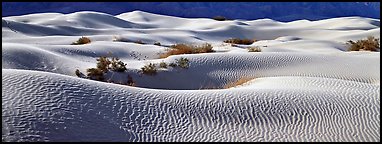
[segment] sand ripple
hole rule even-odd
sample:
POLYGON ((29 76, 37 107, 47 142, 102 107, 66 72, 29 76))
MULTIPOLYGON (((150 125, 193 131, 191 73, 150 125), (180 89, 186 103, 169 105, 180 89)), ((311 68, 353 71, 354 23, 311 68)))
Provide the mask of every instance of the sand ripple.
POLYGON ((21 70, 3 70, 2 101, 3 140, 10 141, 166 141, 380 141, 379 129, 380 90, 378 85, 352 81, 333 79, 310 78, 306 79, 301 78, 302 85, 307 84, 319 85, 326 88, 301 88, 301 85, 291 85, 286 78, 274 88, 255 88, 245 87, 228 90, 198 91, 187 91, 153 90, 113 85, 55 74, 21 70), (340 87, 331 87, 335 83, 340 87))

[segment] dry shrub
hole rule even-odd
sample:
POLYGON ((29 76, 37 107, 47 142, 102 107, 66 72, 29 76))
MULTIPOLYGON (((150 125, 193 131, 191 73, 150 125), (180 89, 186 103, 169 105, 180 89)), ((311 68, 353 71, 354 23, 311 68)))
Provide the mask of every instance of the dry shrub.
POLYGON ((128 65, 119 60, 120 59, 116 57, 112 57, 112 60, 110 60, 106 57, 102 56, 101 57, 96 59, 97 61, 97 69, 101 70, 103 72, 107 72, 109 69, 113 71, 120 72, 125 72, 123 71, 127 70, 126 65, 128 65))
POLYGON ((178 65, 175 63, 170 63, 169 66, 172 67, 176 67, 178 65))
POLYGON ((99 58, 95 60, 99 61, 97 63, 97 69, 98 69, 103 72, 107 72, 108 68, 109 70, 109 64, 110 66, 111 62, 107 57, 102 56, 99 58))
POLYGON ((75 72, 76 76, 80 77, 81 75, 81 73, 78 68, 77 70, 76 68, 75 72))
POLYGON ((196 45, 179 44, 174 45, 170 47, 171 49, 167 52, 163 54, 160 55, 160 58, 166 58, 172 55, 189 54, 206 53, 214 52, 215 51, 211 49, 213 48, 211 44, 206 43, 206 44, 195 46, 196 45))
POLYGON ((229 39, 223 41, 226 43, 236 44, 249 45, 255 42, 257 40, 243 39, 236 38, 233 38, 229 39))
POLYGON ((189 65, 189 60, 186 58, 181 57, 180 59, 176 59, 176 62, 179 67, 186 69, 188 69, 189 65))
POLYGON ((148 63, 150 64, 143 66, 145 67, 142 67, 140 72, 144 73, 142 74, 151 75, 156 75, 157 73, 157 69, 155 64, 151 63, 148 63))
POLYGON ((119 72, 123 72, 127 70, 126 65, 128 64, 126 64, 121 61, 119 61, 119 58, 117 58, 113 57, 111 63, 111 69, 114 71, 119 72))
POLYGON ((193 50, 192 51, 192 47, 189 46, 184 44, 178 44, 170 47, 172 48, 165 53, 160 55, 160 58, 164 58, 168 57, 172 55, 188 54, 191 54, 193 50))
POLYGON ((167 63, 163 62, 162 61, 159 65, 160 68, 167 68, 168 67, 167 63))
POLYGON ((207 44, 205 44, 198 46, 194 47, 193 51, 194 49, 193 53, 210 53, 215 51, 211 49, 213 48, 211 44, 205 43, 207 44))
POLYGON ((80 38, 75 42, 72 43, 72 45, 78 45, 87 44, 91 42, 91 40, 87 37, 82 37, 80 38))
MULTIPOLYGON (((87 77, 91 79, 100 81, 104 81, 104 73, 108 72, 110 70, 118 72, 123 72, 127 70, 126 68, 126 64, 125 64, 117 58, 115 57, 112 58, 112 60, 110 60, 106 57, 102 56, 98 58, 97 59, 97 64, 96 68, 91 68, 87 69, 87 77)), ((77 76, 81 74, 78 69, 75 72, 77 76)))
POLYGON ((104 72, 101 70, 97 68, 90 68, 88 69, 87 70, 87 75, 90 79, 100 81, 104 81, 104 72))
POLYGON ((376 50, 380 49, 380 43, 379 38, 375 38, 372 36, 370 36, 366 38, 368 39, 362 40, 358 40, 355 42, 351 40, 350 40, 345 44, 349 45, 348 51, 358 51, 362 50, 369 51, 378 51, 376 50))
POLYGON ((245 77, 241 78, 239 80, 230 82, 223 86, 224 90, 225 89, 241 85, 251 80, 253 80, 253 78, 245 77))
POLYGON ((253 47, 249 47, 248 49, 248 52, 261 52, 261 48, 257 46, 253 47))

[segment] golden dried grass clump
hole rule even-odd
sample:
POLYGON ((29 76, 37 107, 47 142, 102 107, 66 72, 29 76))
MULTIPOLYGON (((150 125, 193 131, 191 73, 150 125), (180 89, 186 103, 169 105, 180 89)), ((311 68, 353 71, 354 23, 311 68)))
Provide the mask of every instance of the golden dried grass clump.
POLYGON ((211 49, 213 48, 211 44, 205 43, 207 44, 200 45, 196 45, 178 44, 174 45, 170 47, 171 49, 167 51, 167 52, 160 55, 160 58, 166 58, 172 55, 189 54, 206 53, 214 52, 215 51, 211 49))
POLYGON ((87 37, 82 37, 80 38, 75 42, 72 43, 72 45, 78 45, 87 44, 91 42, 91 40, 87 37))
POLYGON ((363 40, 358 40, 355 42, 351 40, 350 40, 346 43, 349 46, 348 51, 358 51, 362 50, 367 51, 378 51, 376 50, 380 49, 380 43, 379 38, 375 38, 372 36, 370 36, 363 40))

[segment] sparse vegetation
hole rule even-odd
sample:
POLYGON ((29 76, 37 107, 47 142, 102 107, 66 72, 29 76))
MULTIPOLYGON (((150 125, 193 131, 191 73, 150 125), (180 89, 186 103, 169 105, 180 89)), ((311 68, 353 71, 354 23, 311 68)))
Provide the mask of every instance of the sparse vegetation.
POLYGON ((161 55, 160 54, 160 58, 165 58, 172 55, 188 54, 191 54, 193 50, 191 49, 194 49, 190 46, 183 44, 176 44, 178 45, 174 45, 170 47, 172 49, 167 52, 161 55))
POLYGON ((170 63, 169 66, 172 67, 176 67, 178 65, 175 63, 170 63))
POLYGON ((213 52, 215 51, 211 49, 213 48, 211 44, 206 43, 206 44, 195 46, 196 45, 179 44, 178 44, 171 46, 171 50, 165 53, 160 55, 160 58, 165 58, 172 55, 189 54, 204 53, 208 53, 213 52))
POLYGON ((81 73, 78 68, 77 70, 76 68, 75 72, 76 76, 80 77, 80 73, 81 73))
MULTIPOLYGON (((131 86, 135 86, 135 82, 130 75, 128 75, 126 84, 122 81, 115 81, 111 78, 110 78, 107 80, 106 81, 104 75, 109 71, 119 72, 123 72, 127 70, 126 65, 128 65, 119 60, 120 59, 116 57, 112 57, 111 60, 104 56, 100 56, 102 57, 97 58, 97 64, 96 68, 91 68, 87 69, 87 76, 86 76, 83 74, 77 69, 76 68, 75 74, 80 77, 84 78, 88 78, 94 80, 107 82, 112 83, 127 85, 131 86)), ((111 56, 111 53, 108 54, 111 56)))
POLYGON ((176 62, 179 67, 183 68, 188 69, 189 65, 189 60, 186 58, 181 57, 180 59, 176 59, 176 62))
POLYGON ((160 68, 167 68, 168 65, 166 64, 168 63, 162 62, 159 64, 160 68))
POLYGON ((243 39, 236 38, 233 38, 229 39, 223 41, 226 43, 236 44, 249 45, 255 42, 257 40, 243 39))
POLYGON ((72 45, 78 45, 87 44, 91 42, 91 40, 87 37, 82 37, 80 38, 75 42, 72 43, 72 45))
POLYGON ((98 69, 103 72, 107 72, 108 68, 109 70, 109 64, 110 66, 111 62, 107 57, 102 56, 99 58, 95 60, 99 61, 97 63, 97 69, 98 69))
POLYGON ((140 72, 144 73, 142 74, 151 75, 156 75, 157 73, 157 69, 155 64, 151 63, 148 63, 150 64, 143 66, 145 67, 142 67, 140 72))
POLYGON ((81 77, 85 76, 84 75, 82 72, 81 73, 79 69, 76 69, 75 72, 76 76, 81 77))
MULTIPOLYGON (((127 70, 126 68, 126 64, 125 64, 117 58, 115 57, 112 58, 112 60, 110 60, 106 57, 102 56, 96 59, 97 61, 96 68, 91 68, 87 69, 87 78, 94 79, 92 80, 104 81, 104 74, 108 72, 109 70, 117 72, 123 72, 127 70)), ((80 77, 86 77, 77 69, 76 68, 75 74, 80 77)))
POLYGON ((128 65, 119 60, 120 59, 116 57, 112 57, 112 60, 110 60, 106 57, 102 56, 98 58, 97 59, 97 69, 98 69, 103 72, 108 72, 106 71, 111 70, 117 72, 125 72, 123 71, 127 70, 126 65, 128 65))
POLYGON ((367 51, 378 51, 376 50, 380 49, 380 40, 379 38, 375 38, 372 36, 370 36, 366 38, 368 39, 362 40, 358 40, 355 42, 351 40, 349 40, 346 44, 349 46, 348 51, 358 51, 362 50, 367 51))
POLYGON ((125 64, 121 61, 119 61, 119 58, 117 58, 113 57, 111 63, 111 69, 114 71, 119 72, 123 72, 127 70, 126 65, 128 64, 125 64))
POLYGON ((219 21, 223 21, 227 20, 225 17, 221 16, 217 16, 213 17, 213 19, 219 21))
MULTIPOLYGON (((188 69, 189 65, 189 60, 186 58, 181 57, 180 59, 175 59, 176 63, 172 63, 168 64, 164 62, 159 63, 159 67, 162 68, 168 68, 168 66, 172 67, 176 67, 179 66, 181 68, 188 69)), ((153 63, 149 63, 148 65, 143 66, 139 72, 143 74, 150 75, 156 75, 158 70, 157 67, 157 65, 153 63)))
POLYGON ((240 80, 230 82, 223 86, 224 90, 225 89, 241 85, 253 79, 254 78, 244 77, 242 78, 238 79, 240 80))
POLYGON ((248 49, 248 52, 261 52, 261 48, 257 46, 253 47, 249 47, 248 49))
POLYGON ((95 68, 90 68, 88 69, 87 70, 87 74, 88 78, 93 79, 91 80, 104 81, 104 73, 101 69, 95 68))
POLYGON ((215 52, 213 49, 212 45, 207 43, 196 47, 193 49, 193 53, 208 53, 215 52))

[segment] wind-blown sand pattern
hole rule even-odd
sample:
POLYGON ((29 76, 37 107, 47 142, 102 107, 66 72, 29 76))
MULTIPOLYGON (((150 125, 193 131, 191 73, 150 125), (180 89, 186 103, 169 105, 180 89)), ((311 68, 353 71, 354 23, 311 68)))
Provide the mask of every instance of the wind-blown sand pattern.
POLYGON ((286 23, 279 22, 268 19, 252 20, 217 21, 210 19, 189 19, 152 14, 139 11, 135 11, 115 16, 93 12, 80 12, 69 14, 46 13, 2 18, 2 141, 257 141, 307 141, 376 142, 380 141, 380 53, 363 51, 357 52, 346 52, 345 41, 361 39, 370 36, 380 37, 380 20, 357 17, 348 17, 314 21, 303 20, 286 23), (94 67, 98 56, 106 55, 109 51, 128 64, 126 73, 131 74, 139 87, 133 87, 79 78, 74 75, 75 68, 85 72, 87 68, 94 67), (157 53, 165 52, 167 46, 177 43, 206 43, 211 43, 214 47, 215 53, 176 55, 160 60, 157 53), (140 76, 136 73, 142 66, 150 62, 171 62, 181 57, 190 59, 190 67, 186 69, 172 69, 160 70, 156 76, 140 76), (260 40, 249 46, 261 46, 262 52, 247 53, 246 45, 232 46, 221 41, 232 37, 256 38, 260 40), (242 85, 227 89, 203 89, 206 85, 217 88, 243 77, 253 78, 242 85), (82 36, 88 36, 92 41, 89 45, 69 45, 82 36), (141 40, 147 44, 142 45, 131 42, 141 40), (165 46, 152 45, 156 41, 165 46), (113 42, 116 37, 122 41, 113 42))

